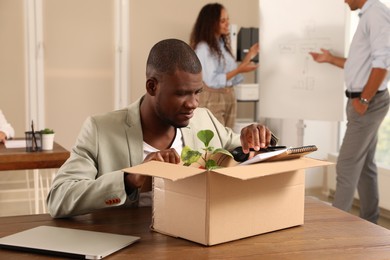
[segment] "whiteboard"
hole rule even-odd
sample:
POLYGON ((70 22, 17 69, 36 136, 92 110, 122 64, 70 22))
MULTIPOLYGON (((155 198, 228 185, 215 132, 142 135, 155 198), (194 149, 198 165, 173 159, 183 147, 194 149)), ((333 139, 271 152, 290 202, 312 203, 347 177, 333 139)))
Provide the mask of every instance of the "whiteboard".
POLYGON ((313 51, 318 51, 322 48, 329 49, 333 53, 339 56, 344 56, 345 43, 346 17, 347 5, 341 0, 297 0, 293 1, 279 0, 260 0, 260 55, 259 78, 260 92, 259 113, 261 117, 270 118, 283 118, 332 121, 342 121, 344 114, 344 70, 325 63, 320 64, 313 61, 308 52, 313 51))

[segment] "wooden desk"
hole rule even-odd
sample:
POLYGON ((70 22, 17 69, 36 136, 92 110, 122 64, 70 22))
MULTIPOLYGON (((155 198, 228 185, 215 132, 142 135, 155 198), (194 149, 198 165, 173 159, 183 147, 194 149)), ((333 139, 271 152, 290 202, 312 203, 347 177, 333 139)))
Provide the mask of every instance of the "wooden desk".
POLYGON ((36 152, 26 152, 25 148, 5 148, 4 143, 0 143, 0 171, 9 170, 18 170, 37 169, 58 168, 70 157, 70 152, 57 143, 54 143, 53 150, 36 152))
POLYGON ((70 152, 54 141, 53 150, 34 152, 26 152, 26 148, 6 148, 4 143, 0 143, 0 171, 19 170, 33 170, 34 180, 35 213, 38 214, 39 212, 39 186, 41 186, 42 204, 42 209, 45 208, 43 189, 42 179, 39 178, 39 174, 38 170, 41 169, 57 168, 61 167, 64 162, 69 158, 70 152))
MULTIPOLYGON (((305 203, 305 225, 243 239, 210 247, 203 246, 183 239, 166 236, 150 230, 151 216, 151 208, 122 209, 114 208, 68 219, 51 219, 49 215, 37 215, 10 217, 0 217, 0 237, 8 235, 41 225, 55 226, 139 236, 142 237, 140 241, 109 256, 108 259, 240 259, 335 259, 390 259, 390 231, 386 229, 334 208, 314 198, 307 197, 305 203)), ((5 259, 53 259, 53 256, 40 255, 29 253, 0 249, 0 255, 5 259)))

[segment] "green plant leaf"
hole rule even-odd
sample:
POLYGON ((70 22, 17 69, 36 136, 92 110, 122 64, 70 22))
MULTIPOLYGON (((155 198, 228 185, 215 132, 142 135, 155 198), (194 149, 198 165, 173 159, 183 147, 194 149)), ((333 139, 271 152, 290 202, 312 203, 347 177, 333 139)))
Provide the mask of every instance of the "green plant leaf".
POLYGON ((214 136, 214 135, 213 131, 209 130, 201 130, 197 133, 197 137, 203 142, 206 147, 208 147, 210 142, 214 136))
POLYGON ((182 148, 183 149, 181 153, 181 158, 184 163, 185 166, 188 166, 198 161, 202 154, 199 152, 191 149, 190 147, 186 146, 182 148))
POLYGON ((221 153, 233 158, 233 155, 227 150, 222 148, 218 148, 214 150, 212 154, 214 154, 221 153))
POLYGON ((207 161, 205 165, 205 168, 208 170, 212 170, 218 168, 219 168, 219 167, 215 161, 211 159, 207 160, 207 161))

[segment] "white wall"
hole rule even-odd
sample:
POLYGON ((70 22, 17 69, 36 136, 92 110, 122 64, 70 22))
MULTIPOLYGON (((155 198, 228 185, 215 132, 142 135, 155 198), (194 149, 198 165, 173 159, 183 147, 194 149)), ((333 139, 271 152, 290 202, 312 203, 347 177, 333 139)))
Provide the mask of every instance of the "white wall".
POLYGON ((0 37, 1 41, 0 56, 0 107, 7 119, 13 126, 18 136, 24 135, 25 117, 25 70, 25 57, 24 34, 24 23, 23 0, 0 0, 0 37))

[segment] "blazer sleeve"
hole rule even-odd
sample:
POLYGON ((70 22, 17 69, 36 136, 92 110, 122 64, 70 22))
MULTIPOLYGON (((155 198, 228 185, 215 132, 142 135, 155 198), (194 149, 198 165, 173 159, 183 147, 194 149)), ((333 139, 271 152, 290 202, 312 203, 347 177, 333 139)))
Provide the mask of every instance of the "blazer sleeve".
MULTIPOLYGON (((120 170, 103 173, 99 172, 99 133, 97 124, 93 118, 88 118, 84 124, 69 158, 59 170, 53 181, 52 186, 47 198, 48 211, 53 218, 66 217, 88 213, 94 210, 126 204, 130 205, 138 200, 138 192, 136 189, 133 194, 127 196, 124 185, 124 173, 120 170)), ((118 154, 114 152, 110 156, 103 159, 109 162, 115 161, 118 154)), ((121 147, 127 141, 122 140, 121 147)), ((121 165, 117 165, 121 170, 121 165)))

